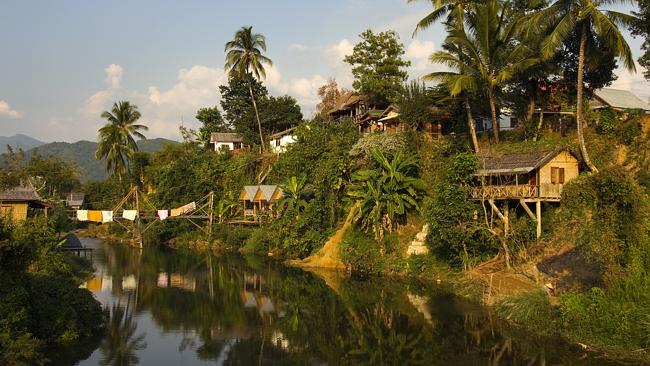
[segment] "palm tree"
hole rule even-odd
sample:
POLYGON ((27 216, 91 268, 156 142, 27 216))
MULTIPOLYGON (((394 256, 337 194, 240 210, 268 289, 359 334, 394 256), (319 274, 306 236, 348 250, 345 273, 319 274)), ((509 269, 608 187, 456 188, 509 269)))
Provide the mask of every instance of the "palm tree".
POLYGON ((234 196, 234 192, 228 192, 226 196, 218 201, 216 206, 215 211, 217 218, 218 223, 224 223, 226 219, 230 216, 234 208, 236 207, 237 203, 234 196))
POLYGON ((144 125, 136 124, 141 115, 136 106, 127 101, 121 101, 113 104, 112 110, 103 112, 100 117, 110 122, 99 129, 99 144, 95 154, 96 159, 105 159, 105 166, 107 171, 111 171, 119 176, 127 170, 130 160, 134 153, 138 151, 138 147, 133 135, 141 139, 147 139, 139 130, 147 131, 148 127, 144 125))
POLYGON ((462 93, 471 93, 480 89, 487 96, 492 122, 492 128, 495 143, 499 143, 499 127, 496 108, 496 94, 499 88, 514 77, 518 73, 536 64, 539 60, 531 49, 525 44, 517 41, 523 17, 517 17, 510 14, 507 5, 495 0, 489 0, 485 3, 472 6, 465 16, 465 23, 462 27, 450 29, 443 47, 447 50, 434 53, 430 58, 432 62, 446 65, 456 71, 446 72, 435 72, 425 76, 426 79, 439 81, 445 83, 453 97, 462 93))
MULTIPOLYGON (((266 76, 264 65, 272 66, 272 60, 261 53, 266 51, 265 37, 259 33, 252 33, 252 26, 247 27, 243 27, 235 33, 233 40, 226 43, 225 47, 226 57, 226 62, 225 67, 228 71, 230 77, 239 77, 244 78, 248 76, 260 79, 266 76)), ((264 141, 258 109, 252 88, 252 80, 249 80, 249 90, 252 103, 255 114, 257 120, 262 152, 264 152, 264 141)))
POLYGON ((283 191, 283 196, 279 203, 279 209, 283 212, 287 211, 292 213, 294 210, 303 211, 307 206, 307 202, 303 198, 305 194, 306 182, 306 177, 299 178, 292 176, 281 187, 283 191))
POLYGON ((586 50, 589 42, 598 37, 601 43, 612 50, 614 55, 621 58, 626 68, 631 71, 636 69, 630 48, 624 37, 620 31, 619 26, 626 26, 632 24, 636 18, 628 14, 615 11, 598 9, 603 5, 609 6, 625 2, 621 0, 558 0, 548 7, 532 15, 530 24, 532 31, 539 30, 540 26, 549 25, 553 31, 542 41, 542 56, 549 58, 559 50, 565 40, 574 32, 580 32, 579 52, 577 76, 576 109, 576 120, 581 154, 585 163, 592 172, 598 172, 597 168, 591 161, 587 151, 584 138, 583 93, 583 78, 586 50))
POLYGON ((413 156, 407 157, 399 153, 390 161, 379 150, 373 149, 371 154, 379 168, 358 171, 353 176, 354 186, 347 194, 361 203, 354 217, 355 221, 360 222, 363 228, 372 230, 376 240, 382 240, 385 231, 392 232, 399 221, 404 219, 406 215, 410 210, 418 208, 417 200, 422 189, 422 182, 417 176, 418 167, 417 161, 413 156))
MULTIPOLYGON (((434 6, 433 10, 418 22, 412 36, 416 36, 417 32, 428 28, 446 16, 445 24, 451 28, 457 28, 464 23, 464 16, 467 9, 478 2, 475 0, 436 0, 434 1, 428 0, 423 1, 429 2, 434 6)), ((407 3, 411 3, 422 0, 407 0, 407 3)))

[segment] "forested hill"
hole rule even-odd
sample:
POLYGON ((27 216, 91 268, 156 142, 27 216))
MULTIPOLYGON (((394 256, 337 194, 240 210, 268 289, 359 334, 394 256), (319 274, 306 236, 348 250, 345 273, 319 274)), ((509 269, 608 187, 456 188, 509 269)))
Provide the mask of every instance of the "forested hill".
POLYGON ((12 136, 8 137, 4 136, 0 136, 0 153, 4 153, 7 152, 7 146, 11 146, 15 150, 23 149, 24 151, 32 149, 45 144, 45 142, 40 141, 29 136, 21 134, 19 134, 12 136))
MULTIPOLYGON (((28 156, 33 153, 46 157, 52 156, 74 164, 78 169, 81 181, 98 180, 102 180, 106 178, 107 174, 102 161, 95 160, 95 153, 98 143, 89 141, 79 141, 74 143, 60 142, 54 142, 43 145, 28 151, 28 156)), ((178 142, 161 138, 157 138, 138 141, 138 146, 141 151, 152 153, 161 150, 164 144, 174 144, 178 142)))

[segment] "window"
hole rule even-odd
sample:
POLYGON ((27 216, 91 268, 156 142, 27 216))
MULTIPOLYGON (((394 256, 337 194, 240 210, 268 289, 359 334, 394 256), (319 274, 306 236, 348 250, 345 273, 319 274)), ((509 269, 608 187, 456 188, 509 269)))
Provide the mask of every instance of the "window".
POLYGON ((555 167, 551 167, 551 183, 554 184, 564 184, 565 180, 565 169, 563 168, 555 167))

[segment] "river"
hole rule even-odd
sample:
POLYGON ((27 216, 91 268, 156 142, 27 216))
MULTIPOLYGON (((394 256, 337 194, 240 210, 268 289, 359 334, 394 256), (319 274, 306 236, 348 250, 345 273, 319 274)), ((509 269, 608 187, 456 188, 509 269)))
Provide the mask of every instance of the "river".
POLYGON ((96 248, 92 254, 96 275, 84 284, 103 305, 110 317, 105 334, 54 357, 60 365, 330 365, 414 365, 604 365, 604 361, 589 357, 555 339, 543 339, 514 330, 494 318, 488 309, 454 295, 445 286, 381 278, 357 280, 334 274, 323 276, 288 267, 267 258, 232 255, 221 256, 175 251, 162 247, 149 246, 142 250, 85 238, 85 245, 96 248))

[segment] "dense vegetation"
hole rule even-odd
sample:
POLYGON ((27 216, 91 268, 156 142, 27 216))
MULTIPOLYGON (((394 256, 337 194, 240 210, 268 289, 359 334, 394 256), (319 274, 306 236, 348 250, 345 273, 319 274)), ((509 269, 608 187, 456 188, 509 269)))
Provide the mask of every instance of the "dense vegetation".
POLYGON ((4 365, 40 365, 47 361, 44 351, 55 347, 70 346, 98 331, 104 323, 104 318, 99 304, 87 290, 78 287, 90 272, 90 264, 79 258, 62 253, 53 223, 40 219, 31 219, 18 225, 4 220, 0 221, 0 296, 0 363, 4 365))

